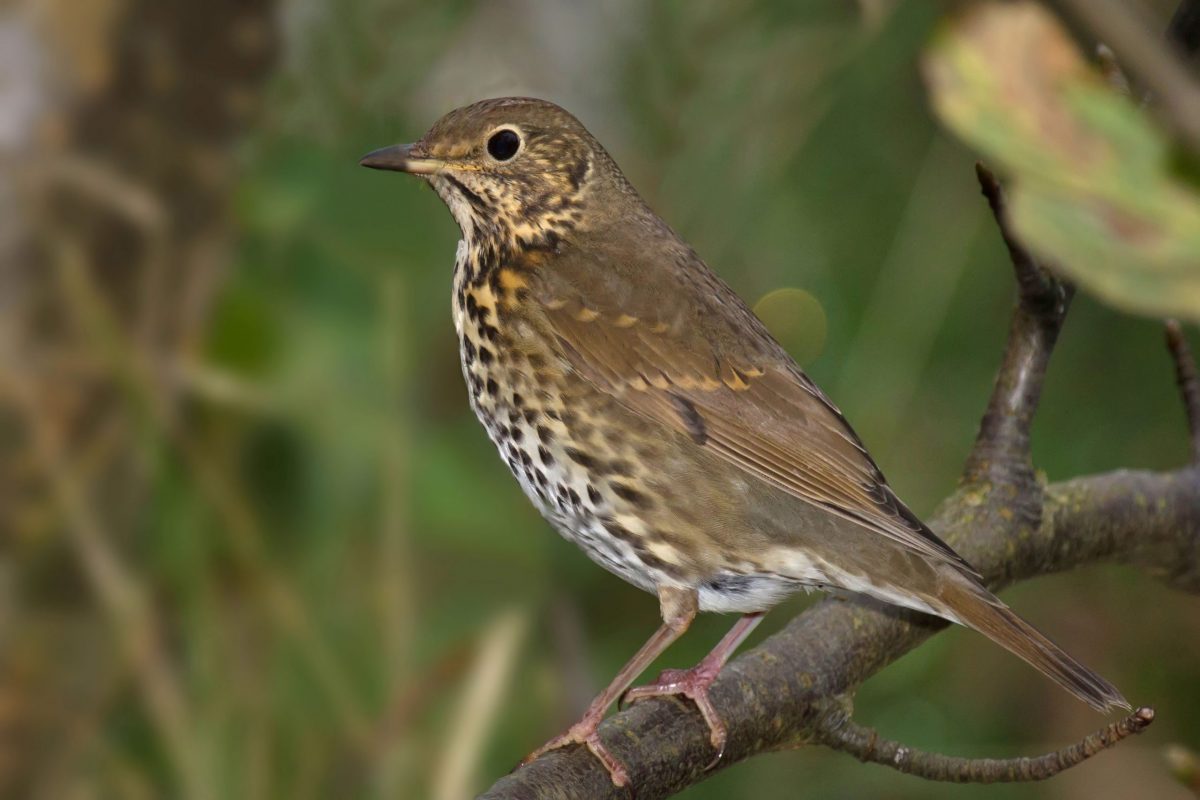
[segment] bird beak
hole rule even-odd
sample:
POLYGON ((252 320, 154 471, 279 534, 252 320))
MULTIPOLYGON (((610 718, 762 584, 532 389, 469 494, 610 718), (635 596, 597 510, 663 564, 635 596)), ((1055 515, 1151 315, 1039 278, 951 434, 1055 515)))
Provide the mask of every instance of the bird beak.
POLYGON ((445 162, 441 160, 414 155, 415 144, 400 144, 372 151, 361 158, 359 164, 367 168, 383 170, 398 171, 416 175, 431 175, 443 169, 445 162))

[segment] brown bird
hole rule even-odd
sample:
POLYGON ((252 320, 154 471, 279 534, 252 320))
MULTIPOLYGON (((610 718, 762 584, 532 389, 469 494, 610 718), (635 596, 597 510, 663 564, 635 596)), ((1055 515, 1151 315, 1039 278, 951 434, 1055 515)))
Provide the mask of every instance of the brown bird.
POLYGON ((579 722, 525 759, 568 744, 583 743, 600 759, 617 785, 628 783, 627 771, 602 743, 596 731, 607 709, 657 656, 685 631, 698 611, 735 612, 743 615, 714 650, 690 671, 667 670, 654 685, 630 690, 628 699, 683 693, 700 707, 719 759, 727 733, 706 692, 727 659, 772 606, 802 588, 855 592, 972 627, 1026 661, 1097 710, 1129 706, 1115 687, 1071 657, 1015 614, 983 586, 976 572, 901 503, 840 411, 795 363, 745 304, 641 198, 603 147, 573 116, 552 103, 527 97, 484 100, 445 115, 417 143, 377 149, 360 160, 364 167, 413 173, 428 182, 448 206, 462 231, 453 276, 453 315, 472 407, 528 497, 554 527, 603 567, 659 598, 663 624, 591 705, 579 722))

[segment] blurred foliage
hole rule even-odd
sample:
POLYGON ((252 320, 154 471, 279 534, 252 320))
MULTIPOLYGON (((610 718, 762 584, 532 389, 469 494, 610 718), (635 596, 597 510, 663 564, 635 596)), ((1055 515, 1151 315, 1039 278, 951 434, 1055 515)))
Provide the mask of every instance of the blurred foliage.
MULTIPOLYGON (((145 282, 127 237, 74 268, 55 258, 36 306, 54 310, 74 336, 45 356, 53 367, 80 362, 100 377, 113 422, 78 440, 45 436, 45 458, 0 474, 40 476, 48 488, 17 518, 4 551, 0 723, 0 790, 30 797, 450 797, 483 786, 571 720, 657 623, 656 601, 597 568, 553 534, 524 499, 467 408, 448 311, 456 228, 436 197, 405 178, 358 169, 361 152, 418 135, 445 110, 485 94, 532 93, 562 102, 599 135, 651 203, 775 328, 855 424, 900 493, 922 514, 952 488, 990 389, 1014 292, 1004 249, 973 180, 973 154, 945 136, 930 117, 916 62, 940 19, 935 3, 691 2, 588 4, 293 0, 272 10, 281 43, 265 95, 236 91, 219 104, 186 104, 193 92, 224 90, 223 57, 188 61, 183 81, 163 57, 164 92, 113 91, 133 106, 117 120, 137 131, 175 110, 202 129, 218 108, 244 109, 229 141, 195 143, 179 132, 101 156, 132 182, 145 162, 180 170, 142 188, 161 204, 172 234, 194 229, 196 186, 229 193, 202 242, 145 282), (138 333, 144 301, 169 320, 188 319, 197 274, 214 293, 195 326, 168 347, 150 347, 138 333), (114 450, 132 454, 119 472, 103 457, 114 450)), ((1193 598, 1178 597, 1135 571, 1108 566, 1015 587, 1005 599, 1161 718, 1151 733, 1045 785, 989 788, 991 797, 1182 796, 1159 753, 1167 741, 1200 746, 1200 623, 1193 598)), ((1182 417, 1157 322, 1126 318, 1081 296, 1051 368, 1035 435, 1035 458, 1051 479, 1125 466, 1172 468, 1187 454, 1182 417)), ((855 701, 863 721, 912 744, 962 755, 1028 754, 1075 738, 1099 722, 1088 710, 975 634, 954 630, 907 656, 866 685, 855 701)), ((721 772, 683 797, 960 797, 965 788, 931 785, 817 749, 770 756, 721 772)), ((183 58, 226 29, 252 42, 237 2, 204 11, 207 28, 185 18, 188 3, 113 3, 111 46, 161 49, 163 19, 183 58)), ((0 442, 22 448, 76 389, 72 384, 0 417, 0 442)), ((731 620, 709 616, 665 656, 664 665, 687 665, 702 656, 731 620)), ((808 599, 801 598, 767 618, 767 635, 808 599)), ((93 119, 85 108, 58 128, 93 119)), ((89 158, 87 137, 66 138, 89 158)))
POLYGON ((1048 10, 1031 2, 978 5, 940 33, 925 63, 935 108, 948 125, 987 156, 1012 173, 1011 215, 1020 236, 1080 284, 1118 307, 1153 316, 1182 316, 1200 320, 1200 191, 1182 180, 1168 139, 1130 98, 1113 90, 1084 61, 1076 45, 1048 10))

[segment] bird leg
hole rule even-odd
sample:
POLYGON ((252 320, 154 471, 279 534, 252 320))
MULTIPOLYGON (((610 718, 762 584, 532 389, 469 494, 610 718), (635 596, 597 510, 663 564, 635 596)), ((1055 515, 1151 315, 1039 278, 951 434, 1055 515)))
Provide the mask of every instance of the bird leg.
POLYGON ((687 670, 673 669, 664 670, 653 684, 628 690, 622 697, 622 703, 633 702, 650 697, 683 695, 691 699, 697 706, 710 731, 710 740, 717 753, 708 768, 713 766, 722 758, 727 738, 726 728, 709 699, 708 690, 725 664, 737 648, 762 620, 766 612, 756 612, 743 615, 708 655, 692 668, 687 670))
POLYGON ((607 770, 614 784, 620 788, 628 784, 629 777, 624 765, 605 747, 598 734, 598 728, 609 706, 628 689, 630 685, 665 649, 688 629, 697 612, 697 597, 695 591, 663 587, 659 590, 660 608, 664 622, 643 646, 625 665, 605 690, 594 699, 580 720, 564 733, 552 739, 522 760, 522 767, 549 751, 573 744, 584 744, 607 770))

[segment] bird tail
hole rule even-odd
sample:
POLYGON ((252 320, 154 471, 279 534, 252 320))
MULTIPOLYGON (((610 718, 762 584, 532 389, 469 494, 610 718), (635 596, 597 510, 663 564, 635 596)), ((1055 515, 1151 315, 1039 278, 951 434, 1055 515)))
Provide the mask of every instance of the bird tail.
POLYGON ((967 576, 955 571, 954 577, 943 581, 938 599, 945 608, 945 615, 981 633, 1025 661, 1097 711, 1104 713, 1115 707, 1130 709, 1130 704, 1112 684, 1073 658, 1006 606, 996 597, 967 576))

